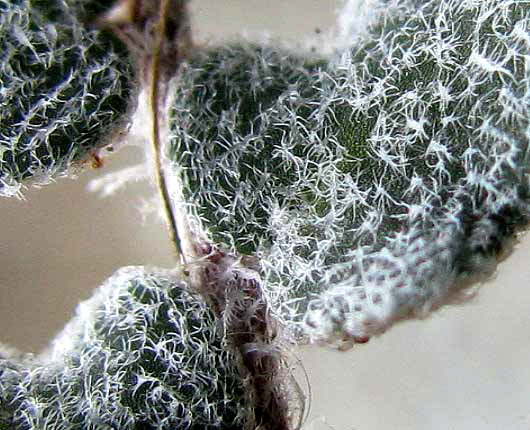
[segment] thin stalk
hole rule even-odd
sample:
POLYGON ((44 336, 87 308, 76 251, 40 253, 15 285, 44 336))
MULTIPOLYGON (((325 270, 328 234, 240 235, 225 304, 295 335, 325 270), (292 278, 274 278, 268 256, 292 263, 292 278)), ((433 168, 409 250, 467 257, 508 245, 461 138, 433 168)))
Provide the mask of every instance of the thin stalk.
POLYGON ((160 70, 161 53, 166 27, 167 13, 169 4, 169 0, 161 0, 159 20, 151 65, 150 81, 149 86, 149 99, 151 108, 152 122, 151 139, 154 158, 154 166, 157 186, 163 206, 170 240, 173 246, 176 257, 179 262, 184 263, 184 256, 178 231, 175 215, 172 209, 166 178, 163 171, 162 160, 159 115, 159 92, 160 70))

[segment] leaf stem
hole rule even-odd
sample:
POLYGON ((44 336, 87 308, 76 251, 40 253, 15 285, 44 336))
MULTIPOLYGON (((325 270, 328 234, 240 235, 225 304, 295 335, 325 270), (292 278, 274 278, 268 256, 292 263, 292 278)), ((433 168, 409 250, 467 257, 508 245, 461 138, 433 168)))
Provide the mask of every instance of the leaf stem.
POLYGON ((160 14, 152 58, 149 88, 149 97, 152 119, 151 139, 154 159, 154 166, 157 186, 163 206, 170 240, 172 243, 177 260, 181 263, 184 263, 184 255, 182 251, 181 242, 178 231, 176 219, 171 204, 167 183, 162 164, 162 156, 160 132, 159 105, 159 92, 160 70, 161 54, 162 46, 166 29, 166 24, 169 0, 161 0, 160 9, 160 14))

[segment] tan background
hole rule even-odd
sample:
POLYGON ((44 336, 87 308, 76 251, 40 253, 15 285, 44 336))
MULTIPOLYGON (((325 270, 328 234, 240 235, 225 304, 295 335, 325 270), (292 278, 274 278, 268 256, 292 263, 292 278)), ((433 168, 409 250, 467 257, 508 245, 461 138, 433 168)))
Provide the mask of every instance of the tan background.
MULTIPOLYGON (((306 423, 306 429, 369 430, 481 429, 530 430, 530 238, 526 237, 510 258, 501 264, 495 279, 482 285, 476 299, 463 306, 443 309, 427 320, 402 323, 383 336, 346 353, 313 347, 297 352, 310 378, 312 395, 311 413, 306 423)), ((139 209, 153 196, 153 190, 148 184, 138 183, 110 198, 102 199, 85 191, 88 181, 104 172, 110 172, 141 158, 139 148, 126 148, 107 161, 103 170, 85 172, 77 181, 63 179, 39 190, 31 189, 26 192, 26 201, 0 199, 1 223, 0 270, 0 313, 1 341, 27 351, 39 351, 71 316, 79 300, 89 297, 93 288, 120 266, 150 264, 169 267, 173 263, 163 224, 152 215, 143 220, 139 209)), ((215 41, 244 32, 255 38, 264 33, 298 40, 313 35, 316 27, 326 30, 332 25, 338 1, 326 0, 268 1, 196 0, 194 8, 199 40, 215 41)))

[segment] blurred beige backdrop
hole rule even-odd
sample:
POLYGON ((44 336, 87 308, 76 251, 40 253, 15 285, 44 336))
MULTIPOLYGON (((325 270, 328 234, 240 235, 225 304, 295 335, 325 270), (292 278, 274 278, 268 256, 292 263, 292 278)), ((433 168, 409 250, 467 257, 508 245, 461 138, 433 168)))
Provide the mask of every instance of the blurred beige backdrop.
MULTIPOLYGON (((530 237, 525 237, 505 262, 501 263, 495 279, 482 285, 476 298, 470 304, 442 309, 426 320, 402 323, 381 337, 345 353, 314 347, 306 347, 296 353, 303 363, 309 376, 312 394, 311 411, 305 425, 306 429, 369 430, 530 430, 530 237)), ((172 259, 164 225, 153 215, 142 218, 140 208, 155 195, 152 186, 142 183, 135 184, 107 199, 86 192, 87 183, 94 177, 140 160, 142 156, 139 148, 126 148, 105 161, 104 169, 84 172, 77 181, 63 179, 39 190, 28 189, 24 201, 0 199, 2 245, 0 249, 0 324, 2 335, 0 341, 27 351, 39 352, 70 317, 79 301, 90 296, 93 289, 120 266, 149 264, 170 267, 172 259)), ((266 34, 298 41, 305 37, 314 37, 316 27, 325 31, 332 26, 340 0, 305 0, 289 1, 195 0, 194 13, 198 40, 214 42, 243 33, 252 38, 259 38, 266 34)))

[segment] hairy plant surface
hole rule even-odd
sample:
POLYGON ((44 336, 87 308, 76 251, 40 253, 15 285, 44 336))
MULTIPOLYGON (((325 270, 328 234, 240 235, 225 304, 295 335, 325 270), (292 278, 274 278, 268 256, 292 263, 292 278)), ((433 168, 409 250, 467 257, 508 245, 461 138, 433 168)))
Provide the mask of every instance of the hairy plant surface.
POLYGON ((22 181, 29 179, 39 182, 48 182, 50 178, 87 159, 106 143, 110 143, 108 133, 117 130, 116 124, 124 115, 131 95, 132 71, 126 60, 126 51, 109 34, 87 29, 79 22, 91 12, 100 11, 97 2, 53 1, 48 2, 34 0, 2 1, 0 3, 0 86, 0 195, 19 194, 22 181))
POLYGON ((237 368, 237 359, 226 346, 225 334, 214 315, 201 299, 187 291, 185 283, 176 272, 129 266, 120 270, 100 287, 91 299, 80 304, 76 316, 54 342, 48 356, 21 362, 0 355, 0 429, 21 429, 58 430, 119 428, 132 429, 176 428, 181 429, 222 429, 241 428, 250 418, 249 401, 246 385, 237 368))
POLYGON ((185 0, 123 0, 112 11, 104 2, 24 0, 0 3, 0 128, 0 194, 18 194, 23 180, 46 182, 54 175, 66 172, 97 151, 128 109, 131 93, 140 94, 131 129, 154 144, 159 181, 172 195, 165 208, 174 219, 175 240, 182 240, 183 263, 175 270, 124 268, 111 277, 77 313, 46 355, 33 358, 7 351, 0 353, 0 429, 122 429, 255 428, 287 430, 303 412, 303 397, 295 392, 284 357, 290 342, 347 340, 360 343, 387 329, 395 320, 423 315, 459 294, 460 281, 488 272, 509 238, 529 221, 528 147, 530 132, 530 0, 473 0, 363 1, 359 17, 353 14, 357 1, 346 2, 332 56, 309 54, 293 48, 241 42, 226 46, 198 48, 191 43, 185 0), (127 57, 109 36, 81 25, 92 12, 104 13, 133 54, 138 80, 133 86, 127 57))
POLYGON ((297 322, 304 318, 306 332, 316 339, 329 339, 336 334, 360 340, 384 330, 389 323, 410 312, 420 315, 445 301, 456 279, 481 270, 490 257, 495 255, 516 226, 525 225, 528 213, 527 180, 529 113, 528 1, 443 2, 390 2, 387 9, 354 44, 326 63, 267 46, 227 46, 196 56, 179 76, 171 124, 174 141, 169 153, 183 177, 185 194, 200 225, 196 233, 224 244, 234 251, 259 257, 265 285, 280 314, 297 322))

